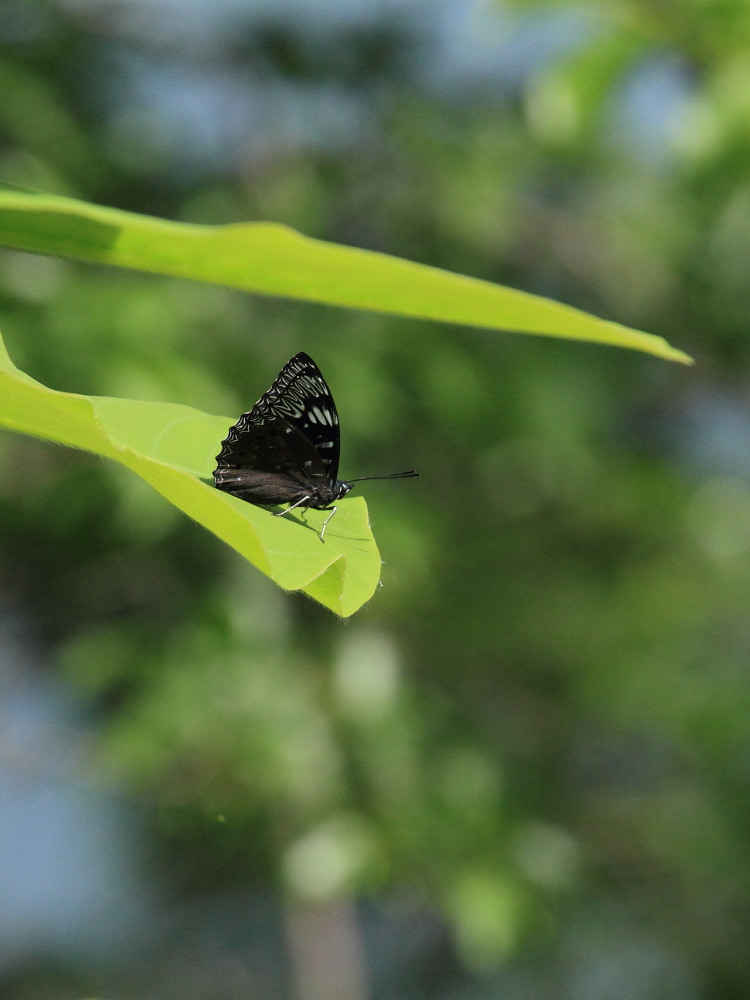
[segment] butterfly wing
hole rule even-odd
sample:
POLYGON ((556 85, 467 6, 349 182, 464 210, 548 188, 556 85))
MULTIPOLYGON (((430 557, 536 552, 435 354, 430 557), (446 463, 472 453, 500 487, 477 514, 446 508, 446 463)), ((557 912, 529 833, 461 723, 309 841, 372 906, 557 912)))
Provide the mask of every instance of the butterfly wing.
POLYGON ((214 482, 217 487, 253 503, 274 504, 297 501, 320 490, 327 482, 325 469, 315 449, 297 429, 286 421, 272 417, 259 421, 250 420, 251 412, 242 415, 223 442, 214 473, 214 482))
POLYGON ((336 479, 340 447, 338 418, 331 394, 317 366, 305 353, 299 353, 286 364, 271 387, 249 411, 243 414, 230 430, 217 457, 214 481, 218 488, 256 504, 274 504, 312 499, 311 507, 327 503, 332 495, 330 484, 336 479))
POLYGON ((280 418, 295 427, 306 439, 318 454, 328 480, 334 483, 338 476, 340 445, 339 419, 332 395, 317 365, 305 352, 299 352, 285 365, 271 387, 258 401, 247 416, 251 422, 262 422, 271 417, 280 418))

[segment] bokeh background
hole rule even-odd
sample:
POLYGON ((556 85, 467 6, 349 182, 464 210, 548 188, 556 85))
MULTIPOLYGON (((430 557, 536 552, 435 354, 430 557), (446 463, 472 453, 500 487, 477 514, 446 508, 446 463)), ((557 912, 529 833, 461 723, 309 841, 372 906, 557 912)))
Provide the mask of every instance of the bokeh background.
POLYGON ((415 482, 368 484, 366 495, 384 560, 382 589, 346 624, 302 596, 285 594, 125 471, 83 454, 7 434, 0 437, 0 993, 11 1000, 94 997, 266 1000, 745 1000, 750 992, 750 344, 750 7, 747 3, 555 2, 440 0, 17 0, 0 8, 0 178, 159 217, 210 223, 273 219, 323 239, 374 249, 540 293, 667 338, 698 360, 693 370, 617 349, 452 327, 254 297, 216 288, 0 250, 0 325, 15 363, 55 389, 186 403, 232 419, 250 406, 297 349, 313 354, 333 388, 342 418, 344 476, 420 468, 415 482))

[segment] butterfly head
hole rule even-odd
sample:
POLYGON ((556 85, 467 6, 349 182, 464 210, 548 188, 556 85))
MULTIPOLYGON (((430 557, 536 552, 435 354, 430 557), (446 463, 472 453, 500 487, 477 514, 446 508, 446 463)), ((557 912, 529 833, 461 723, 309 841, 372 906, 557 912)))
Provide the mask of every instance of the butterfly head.
POLYGON ((347 495, 353 487, 353 483, 337 480, 332 485, 332 489, 335 494, 335 499, 340 499, 347 495))

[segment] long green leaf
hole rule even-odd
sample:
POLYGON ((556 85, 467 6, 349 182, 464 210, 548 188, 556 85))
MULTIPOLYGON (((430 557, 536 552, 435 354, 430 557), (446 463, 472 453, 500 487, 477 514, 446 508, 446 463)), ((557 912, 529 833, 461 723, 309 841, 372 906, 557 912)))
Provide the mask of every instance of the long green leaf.
POLYGON ((23 191, 0 185, 0 244, 31 251, 227 285, 247 291, 474 326, 589 341, 640 350, 668 360, 690 363, 691 359, 662 338, 613 323, 541 297, 374 252, 336 245, 308 238, 287 227, 270 223, 251 223, 212 227, 178 223, 98 206, 63 197, 23 191))
POLYGON ((361 497, 345 499, 326 530, 324 543, 317 536, 326 513, 314 510, 297 519, 272 517, 268 512, 219 491, 201 480, 210 478, 218 445, 233 422, 230 418, 213 417, 187 406, 71 394, 49 389, 15 368, 0 338, 0 427, 93 452, 121 463, 141 477, 183 511, 224 540, 280 586, 289 590, 302 590, 344 618, 354 613, 371 597, 379 581, 381 560, 369 526, 366 504, 361 497))

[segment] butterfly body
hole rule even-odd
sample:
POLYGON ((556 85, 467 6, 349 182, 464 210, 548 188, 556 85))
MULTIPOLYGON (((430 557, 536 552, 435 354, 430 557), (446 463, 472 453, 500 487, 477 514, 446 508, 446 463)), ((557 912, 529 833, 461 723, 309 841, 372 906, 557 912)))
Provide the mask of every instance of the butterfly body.
MULTIPOLYGON (((291 504, 289 510, 299 507, 335 511, 334 504, 351 490, 354 480, 347 482, 338 479, 340 438, 338 414, 330 391, 317 366, 307 354, 300 352, 285 365, 271 387, 250 410, 242 415, 223 441, 214 473, 214 483, 217 488, 256 505, 291 504)), ((394 474, 396 478, 404 476, 417 476, 416 472, 394 474)), ((321 538, 332 513, 323 525, 321 538)))

